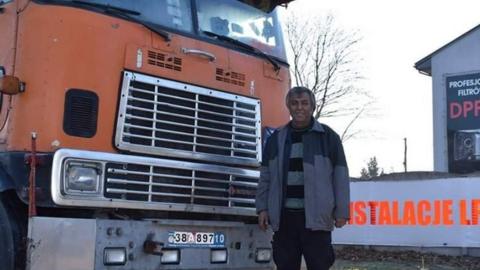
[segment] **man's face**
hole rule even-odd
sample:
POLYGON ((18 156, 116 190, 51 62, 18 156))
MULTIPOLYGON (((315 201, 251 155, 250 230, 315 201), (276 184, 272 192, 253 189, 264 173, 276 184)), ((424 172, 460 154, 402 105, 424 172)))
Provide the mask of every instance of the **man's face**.
POLYGON ((303 93, 299 94, 292 94, 287 102, 287 107, 290 113, 294 127, 300 127, 298 128, 306 127, 310 124, 311 116, 313 115, 314 107, 311 103, 309 97, 308 93, 303 93))

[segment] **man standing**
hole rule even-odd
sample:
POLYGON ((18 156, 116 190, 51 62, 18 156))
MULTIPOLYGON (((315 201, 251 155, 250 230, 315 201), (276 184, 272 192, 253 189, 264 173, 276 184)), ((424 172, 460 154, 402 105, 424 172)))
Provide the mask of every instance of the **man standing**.
POLYGON ((304 87, 293 87, 286 96, 286 105, 291 115, 292 120, 285 126, 276 131, 268 140, 264 150, 264 156, 262 162, 260 179, 256 196, 256 208, 259 215, 258 221, 261 228, 265 230, 269 222, 274 232, 273 241, 273 258, 278 270, 300 270, 302 253, 309 270, 328 270, 335 260, 334 252, 331 242, 331 232, 334 226, 338 228, 344 226, 349 218, 349 208, 350 198, 348 169, 340 138, 331 128, 318 122, 312 117, 315 107, 315 97, 309 89, 304 87))

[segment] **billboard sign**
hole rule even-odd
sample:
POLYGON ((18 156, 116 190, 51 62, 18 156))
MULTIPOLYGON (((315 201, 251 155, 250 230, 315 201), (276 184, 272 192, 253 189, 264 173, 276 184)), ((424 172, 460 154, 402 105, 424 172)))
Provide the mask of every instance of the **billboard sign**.
POLYGON ((462 75, 450 76, 446 78, 447 121, 448 162, 448 171, 454 173, 468 173, 476 171, 480 171, 480 73, 471 73, 462 75))
POLYGON ((350 220, 348 225, 340 229, 334 230, 332 239, 335 244, 371 245, 390 246, 431 247, 465 247, 480 248, 480 177, 462 177, 458 178, 451 178, 420 180, 380 181, 367 181, 351 182, 350 220))

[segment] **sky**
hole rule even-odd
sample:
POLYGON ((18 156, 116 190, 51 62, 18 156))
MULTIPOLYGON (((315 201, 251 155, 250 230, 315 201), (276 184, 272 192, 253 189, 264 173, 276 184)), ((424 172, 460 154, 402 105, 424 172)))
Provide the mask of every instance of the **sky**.
MULTIPOLYGON (((284 16, 292 13, 302 16, 325 16, 332 13, 337 25, 347 31, 357 31, 362 40, 357 50, 362 59, 361 72, 365 78, 359 84, 375 98, 374 115, 361 119, 355 123, 355 127, 363 132, 357 137, 346 141, 344 145, 351 176, 359 176, 361 168, 365 167, 369 159, 374 156, 385 173, 403 172, 404 146, 404 138, 407 138, 407 171, 433 171, 432 98, 432 86, 431 77, 421 74, 413 67, 416 62, 479 24, 480 1, 476 0, 386 0, 297 0, 289 4, 284 16)), ((342 125, 333 119, 324 121, 340 134, 342 125)))

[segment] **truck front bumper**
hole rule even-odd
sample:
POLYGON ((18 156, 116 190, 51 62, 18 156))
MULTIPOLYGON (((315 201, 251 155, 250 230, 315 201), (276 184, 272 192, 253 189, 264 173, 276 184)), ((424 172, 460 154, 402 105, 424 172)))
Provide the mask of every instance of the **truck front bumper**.
POLYGON ((144 220, 140 221, 128 220, 89 219, 40 217, 34 217, 29 220, 29 240, 27 270, 46 270, 127 269, 232 269, 273 269, 271 257, 271 231, 265 232, 259 230, 257 226, 234 222, 179 220, 144 220), (204 245, 196 243, 174 243, 172 237, 175 232, 195 232, 213 233, 224 236, 224 242, 211 245, 204 245), (265 261, 260 262, 259 257, 265 261), (225 261, 221 259, 224 255, 225 261))

